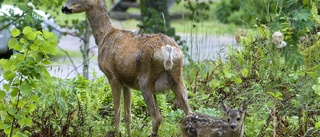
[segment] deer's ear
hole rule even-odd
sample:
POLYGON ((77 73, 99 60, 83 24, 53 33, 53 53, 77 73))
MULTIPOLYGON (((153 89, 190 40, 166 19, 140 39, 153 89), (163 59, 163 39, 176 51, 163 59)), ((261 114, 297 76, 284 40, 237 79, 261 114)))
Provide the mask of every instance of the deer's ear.
POLYGON ((247 101, 244 101, 239 109, 241 111, 239 112, 246 113, 247 109, 247 101))
POLYGON ((229 107, 222 101, 220 101, 220 105, 222 109, 222 111, 225 111, 223 112, 228 113, 230 109, 230 107, 229 107))

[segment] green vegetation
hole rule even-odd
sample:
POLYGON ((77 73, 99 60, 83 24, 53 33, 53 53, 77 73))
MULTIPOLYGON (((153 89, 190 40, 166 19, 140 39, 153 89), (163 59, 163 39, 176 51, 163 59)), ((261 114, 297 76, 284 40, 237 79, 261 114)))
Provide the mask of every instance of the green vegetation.
MULTIPOLYGON (((215 116, 224 116, 219 108, 218 101, 225 100, 230 107, 238 106, 243 100, 247 100, 249 105, 248 112, 245 123, 245 135, 249 137, 280 136, 318 136, 320 131, 320 57, 319 26, 320 22, 315 1, 301 1, 287 0, 291 2, 285 6, 276 1, 281 11, 257 13, 262 16, 268 15, 266 19, 249 19, 244 26, 256 26, 236 35, 240 46, 227 45, 227 58, 219 58, 213 61, 193 62, 184 67, 184 82, 189 93, 189 104, 195 112, 203 113, 215 116), (284 36, 281 42, 286 42, 285 47, 279 48, 272 35, 276 32, 281 32, 284 36)), ((89 136, 98 137, 107 136, 112 130, 113 107, 111 90, 104 76, 100 77, 95 76, 90 81, 79 75, 71 79, 63 79, 51 76, 46 68, 52 64, 49 57, 56 56, 63 56, 63 52, 55 49, 58 39, 53 33, 45 31, 38 31, 28 26, 18 29, 14 29, 11 33, 13 37, 9 41, 9 47, 21 53, 15 54, 8 60, 0 59, 1 82, 0 91, 0 136, 74 136, 85 137, 89 136)), ((179 121, 183 114, 174 98, 173 92, 159 93, 157 97, 163 120, 159 133, 160 136, 180 136, 179 121)), ((214 34, 222 34, 226 32, 237 32, 239 26, 223 24, 217 21, 211 21, 212 14, 208 20, 196 23, 191 21, 186 23, 184 20, 172 21, 172 25, 180 32, 204 33, 209 35, 214 34)), ((132 111, 133 115, 132 128, 132 136, 149 136, 151 129, 151 121, 147 109, 140 91, 133 91, 132 100, 132 111)), ((241 3, 254 12, 255 8, 264 8, 273 9, 272 3, 269 7, 253 6, 247 1, 241 3)), ((209 6, 213 8, 237 3, 229 3, 225 0, 222 5, 209 6)), ((226 16, 227 10, 221 11, 215 16, 226 16)), ((243 9, 229 14, 242 15, 243 9)), ((71 16, 62 16, 61 20, 69 20, 71 16)), ((80 53, 71 53, 70 55, 79 57, 80 53)), ((122 122, 121 131, 124 135, 124 123, 122 122)), ((81 14, 72 18, 82 18, 81 14)), ((230 17, 227 21, 235 23, 230 17)), ((129 24, 136 21, 129 20, 129 24)))

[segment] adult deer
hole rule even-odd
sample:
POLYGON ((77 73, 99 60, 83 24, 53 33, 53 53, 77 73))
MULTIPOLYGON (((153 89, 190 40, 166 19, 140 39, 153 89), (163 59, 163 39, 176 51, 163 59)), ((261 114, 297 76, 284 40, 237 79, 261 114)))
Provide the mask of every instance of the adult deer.
POLYGON ((247 104, 243 103, 241 107, 237 109, 231 109, 226 105, 222 102, 220 104, 222 108, 222 109, 227 115, 227 117, 223 118, 218 118, 202 114, 194 114, 188 115, 181 119, 180 124, 181 131, 183 137, 242 137, 244 134, 244 119, 247 108, 247 104))
POLYGON ((126 131, 130 136, 131 108, 131 88, 134 89, 141 90, 144 99, 147 105, 150 114, 152 118, 152 132, 151 136, 157 136, 158 130, 161 123, 161 117, 156 98, 156 93, 160 91, 170 90, 172 89, 178 102, 185 114, 191 114, 192 112, 188 103, 187 94, 183 82, 182 72, 183 58, 183 54, 176 42, 166 35, 160 34, 136 34, 129 31, 121 30, 112 27, 107 12, 104 0, 68 0, 62 8, 62 12, 66 14, 85 12, 91 26, 95 40, 95 42, 98 46, 98 63, 100 68, 107 77, 112 90, 114 105, 114 123, 116 136, 119 136, 119 130, 121 106, 121 90, 123 91, 124 101, 126 131))

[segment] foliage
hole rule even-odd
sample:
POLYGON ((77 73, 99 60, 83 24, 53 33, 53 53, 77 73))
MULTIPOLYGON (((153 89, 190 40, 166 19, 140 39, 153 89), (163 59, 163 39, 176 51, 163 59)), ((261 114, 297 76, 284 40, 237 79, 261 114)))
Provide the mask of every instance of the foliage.
POLYGON ((319 17, 317 17, 317 11, 312 11, 312 8, 316 8, 316 7, 312 1, 304 2, 300 2, 292 1, 293 0, 284 2, 284 4, 283 8, 285 12, 279 12, 279 14, 275 17, 273 21, 269 23, 270 29, 272 31, 280 31, 284 33, 286 35, 285 40, 288 44, 289 46, 285 47, 283 54, 285 56, 286 62, 289 66, 290 67, 296 69, 300 66, 304 65, 304 58, 300 53, 298 49, 298 44, 300 40, 301 37, 305 37, 307 34, 311 32, 313 28, 312 28, 316 22, 314 20, 319 17))
POLYGON ((276 0, 244 0, 240 1, 228 0, 222 0, 217 3, 214 13, 218 19, 222 22, 227 23, 234 23, 240 25, 247 25, 251 27, 255 24, 257 19, 261 22, 264 23, 269 22, 271 21, 271 17, 275 15, 279 7, 281 8, 282 1, 276 0))
MULTIPOLYGON (((57 7, 61 5, 62 1, 63 0, 12 0, 11 3, 15 3, 13 4, 18 8, 23 11, 23 13, 19 14, 12 12, 14 11, 9 11, 10 15, 8 15, 4 14, 4 15, 0 17, 2 26, 1 25, 1 30, 3 29, 7 29, 8 25, 13 25, 17 28, 21 28, 21 29, 25 26, 30 26, 39 30, 41 30, 41 24, 40 24, 43 20, 43 19, 42 15, 40 15, 33 11, 33 9, 37 9, 41 6, 47 8, 45 9, 51 10, 55 12, 60 12, 60 9, 56 8, 57 7)), ((51 31, 53 28, 48 27, 51 31)), ((0 7, 2 4, 2 2, 0 2, 0 7)))
POLYGON ((8 60, 0 60, 0 65, 3 72, 3 77, 5 81, 0 91, 1 102, 0 107, 1 107, 0 116, 1 120, 0 127, 0 135, 3 136, 89 136, 102 136, 108 129, 103 126, 110 124, 110 120, 103 117, 101 110, 103 103, 111 104, 111 100, 104 100, 108 97, 111 98, 111 94, 105 94, 105 91, 110 91, 109 85, 101 86, 105 82, 104 78, 97 79, 92 81, 87 80, 81 76, 71 80, 64 80, 50 76, 46 68, 50 63, 48 55, 55 54, 55 47, 58 42, 58 38, 52 33, 45 30, 40 31, 36 31, 27 26, 21 31, 18 29, 13 29, 12 34, 13 38, 9 39, 9 47, 21 53, 15 54, 8 60))
POLYGON ((316 6, 318 2, 316 1, 309 1, 285 0, 276 1, 272 0, 262 1, 255 1, 247 0, 240 3, 235 2, 228 0, 222 1, 217 5, 217 18, 224 22, 232 22, 238 24, 247 24, 252 27, 254 24, 259 27, 266 23, 270 28, 271 32, 275 32, 280 31, 285 35, 285 41, 288 45, 282 50, 282 54, 285 58, 286 64, 290 67, 296 70, 301 66, 305 64, 304 58, 300 52, 299 53, 298 45, 301 41, 301 38, 305 38, 307 35, 307 33, 312 33, 315 25, 315 27, 319 26, 319 19, 316 6), (234 16, 238 20, 232 20, 234 16), (222 9, 227 9, 226 12, 222 9))
POLYGON ((246 136, 280 136, 284 135, 289 136, 316 136, 319 131, 318 125, 319 121, 319 116, 318 114, 320 97, 318 94, 318 78, 320 74, 319 68, 319 64, 315 64, 311 67, 303 67, 293 71, 290 66, 286 65, 285 59, 282 55, 282 51, 277 48, 272 44, 271 35, 272 31, 268 28, 262 26, 257 28, 258 32, 248 31, 245 36, 241 36, 241 48, 229 46, 228 51, 228 58, 211 61, 201 62, 192 64, 185 69, 185 77, 189 94, 189 101, 194 110, 198 110, 204 108, 218 108, 218 100, 226 100, 234 107, 239 105, 244 100, 248 100, 250 105, 248 115, 245 122, 246 126, 245 132, 246 136))
POLYGON ((24 54, 14 54, 10 60, 1 60, 0 65, 3 71, 3 77, 7 82, 2 86, 3 90, 0 90, 1 94, 1 99, 3 100, 0 105, 2 109, 1 110, 1 121, 0 125, 5 134, 12 136, 30 135, 30 131, 25 130, 32 126, 32 118, 30 116, 35 110, 39 101, 39 96, 32 90, 38 87, 37 83, 44 80, 49 78, 51 76, 46 69, 45 65, 50 63, 48 55, 51 54, 55 55, 55 47, 58 42, 58 38, 52 33, 45 30, 39 31, 35 31, 27 26, 22 31, 18 29, 13 29, 12 34, 13 38, 9 39, 9 48, 20 52, 24 54))
MULTIPOLYGON (((210 4, 211 4, 214 2, 210 0, 208 1, 203 1, 195 0, 197 1, 189 0, 185 0, 184 7, 189 10, 191 11, 191 15, 189 15, 189 19, 196 22, 200 22, 209 18, 209 14, 208 11, 210 11, 210 4)), ((177 4, 181 4, 179 3, 183 0, 177 0, 177 4)), ((194 27, 196 27, 195 23, 193 26, 194 27)))
MULTIPOLYGON (((319 48, 319 35, 312 32, 319 23, 319 18, 316 14, 315 5, 306 1, 302 7, 294 3, 289 3, 283 8, 293 12, 280 12, 266 27, 258 22, 256 27, 239 36, 240 46, 228 46, 228 55, 226 59, 222 58, 213 61, 193 62, 184 68, 185 84, 189 93, 189 104, 195 112, 208 114, 214 116, 222 116, 218 104, 219 100, 225 100, 228 105, 232 107, 239 106, 244 99, 249 101, 249 109, 245 123, 246 127, 245 136, 317 136, 320 130, 319 104, 320 100, 320 79, 319 56, 316 52, 319 48), (276 31, 281 31, 289 45, 282 49, 278 49, 272 42, 271 36, 276 31), (299 41, 301 36, 306 36, 307 42, 299 41), (299 61, 305 60, 305 65, 299 61), (291 10, 291 6, 298 7, 291 10)), ((46 68, 51 63, 48 58, 49 54, 54 54, 57 38, 50 32, 44 31, 38 31, 29 27, 18 29, 13 29, 9 44, 10 48, 17 50, 20 54, 15 54, 8 60, 0 60, 1 75, 4 79, 0 91, 0 136, 107 136, 113 129, 112 125, 113 111, 111 90, 105 77, 95 77, 90 81, 81 76, 71 79, 62 79, 50 76, 46 68)), ((180 136, 179 123, 180 118, 185 114, 180 110, 172 92, 157 94, 158 103, 163 119, 159 134, 161 136, 180 136)), ((151 128, 151 120, 140 91, 132 91, 132 111, 133 115, 132 130, 132 136, 146 136, 150 134, 151 128)), ((120 131, 124 133, 124 122, 120 131)), ((79 26, 84 24, 79 22, 79 26)))

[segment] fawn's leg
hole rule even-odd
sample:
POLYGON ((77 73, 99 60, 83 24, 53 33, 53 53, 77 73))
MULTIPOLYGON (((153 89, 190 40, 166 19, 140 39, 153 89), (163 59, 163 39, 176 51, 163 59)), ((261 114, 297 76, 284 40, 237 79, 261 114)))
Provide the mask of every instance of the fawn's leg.
POLYGON ((124 104, 124 111, 125 115, 124 119, 126 126, 126 133, 128 137, 132 136, 131 135, 131 119, 132 121, 131 110, 132 101, 131 97, 132 99, 131 94, 131 89, 127 87, 123 87, 124 104))

